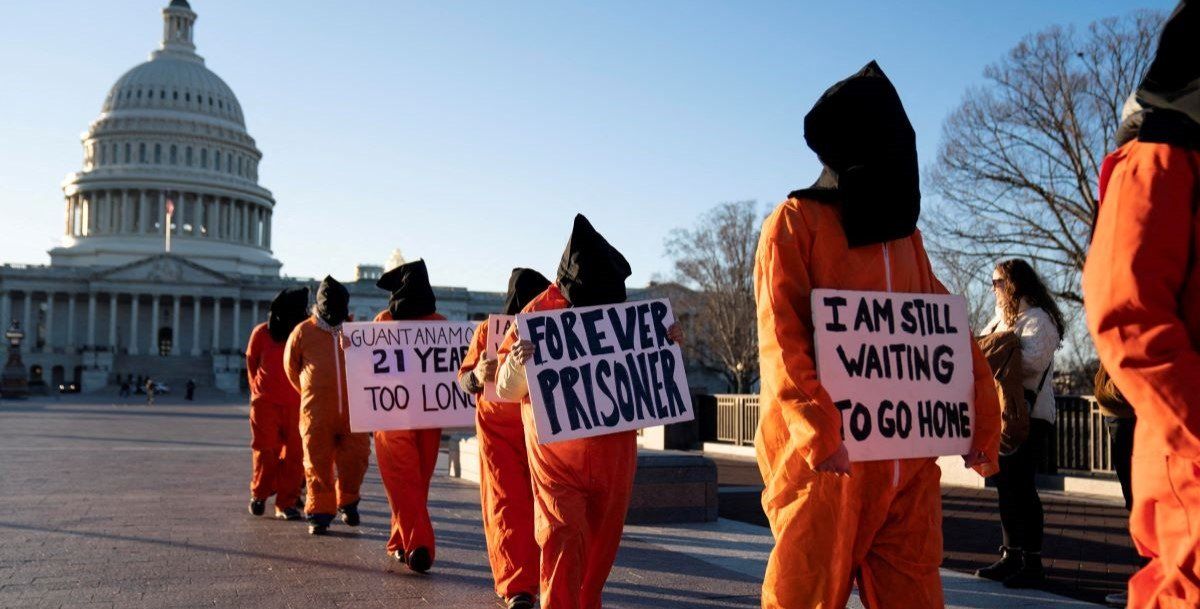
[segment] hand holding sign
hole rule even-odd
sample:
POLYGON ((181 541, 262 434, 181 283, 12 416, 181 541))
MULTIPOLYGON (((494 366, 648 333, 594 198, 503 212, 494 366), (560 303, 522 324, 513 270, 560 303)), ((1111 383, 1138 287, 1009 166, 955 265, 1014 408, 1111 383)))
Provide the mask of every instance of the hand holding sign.
POLYGON ((474 371, 476 380, 484 386, 484 397, 488 402, 497 403, 505 401, 497 394, 495 381, 497 367, 498 349, 515 317, 510 315, 503 315, 493 314, 488 316, 487 325, 487 343, 484 357, 474 371))

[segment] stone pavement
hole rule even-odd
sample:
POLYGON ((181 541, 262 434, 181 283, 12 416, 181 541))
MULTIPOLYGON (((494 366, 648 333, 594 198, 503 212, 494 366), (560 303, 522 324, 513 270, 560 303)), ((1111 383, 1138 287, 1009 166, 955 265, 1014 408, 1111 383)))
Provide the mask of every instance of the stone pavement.
MULTIPOLYGON (((167 398, 152 408, 138 401, 116 404, 76 397, 0 404, 0 592, 0 607, 421 607, 488 608, 497 606, 484 553, 476 487, 438 475, 430 502, 439 541, 438 562, 432 574, 422 577, 394 567, 384 556, 388 510, 373 466, 364 489, 362 528, 335 526, 333 536, 310 539, 303 524, 250 517, 245 511, 249 468, 247 409, 238 404, 184 404, 177 398, 167 398)), ((689 608, 756 607, 770 536, 762 527, 724 520, 716 523, 666 527, 629 527, 605 595, 605 608, 689 608)), ((947 575, 946 584, 951 607, 1081 607, 1085 605, 1038 593, 1010 595, 991 583, 947 575)))

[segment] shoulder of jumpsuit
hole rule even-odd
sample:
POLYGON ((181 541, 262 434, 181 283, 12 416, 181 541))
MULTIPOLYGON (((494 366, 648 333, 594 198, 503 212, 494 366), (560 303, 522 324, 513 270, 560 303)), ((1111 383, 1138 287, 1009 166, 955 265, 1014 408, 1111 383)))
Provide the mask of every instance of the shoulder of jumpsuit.
POLYGON ((778 243, 789 243, 810 238, 816 226, 828 217, 836 222, 841 223, 833 206, 809 198, 789 198, 777 206, 764 222, 762 229, 762 238, 778 243))
MULTIPOLYGON (((522 309, 519 313, 529 313, 547 310, 563 309, 569 307, 569 303, 562 294, 556 283, 551 283, 544 291, 535 297, 522 309)), ((497 351, 498 360, 502 363, 516 342, 517 324, 514 323, 508 330, 497 351)))
POLYGON ((384 309, 377 314, 372 321, 378 322, 385 321, 393 321, 392 316, 389 309, 384 309))
POLYGON ((485 318, 477 324, 472 335, 471 343, 461 362, 457 373, 460 377, 474 369, 480 359, 484 358, 484 353, 487 342, 488 328, 487 330, 488 323, 485 318))

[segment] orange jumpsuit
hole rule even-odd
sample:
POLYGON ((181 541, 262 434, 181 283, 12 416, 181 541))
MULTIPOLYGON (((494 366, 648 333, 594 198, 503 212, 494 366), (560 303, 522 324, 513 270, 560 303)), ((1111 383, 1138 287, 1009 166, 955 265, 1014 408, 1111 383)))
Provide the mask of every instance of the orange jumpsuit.
MULTIPOLYGON (((761 418, 755 443, 758 462, 765 484, 762 500, 776 543, 767 565, 762 598, 763 608, 844 608, 856 578, 865 603, 874 609, 923 609, 944 607, 939 569, 942 558, 940 471, 934 458, 852 463, 850 477, 816 473, 813 468, 835 453, 841 444, 841 415, 819 382, 815 366, 810 292, 815 288, 931 293, 946 293, 933 274, 919 234, 880 244, 849 249, 836 206, 791 198, 779 206, 763 225, 756 259, 755 276, 761 372, 761 418)), ((986 359, 974 348, 975 410, 973 450, 984 450, 989 460, 980 473, 988 475, 996 471, 1000 423, 999 405, 986 359)))
MULTIPOLYGON (((435 537, 428 510, 429 486, 436 467, 442 432, 441 428, 431 429, 378 431, 374 432, 377 461, 391 512, 391 533, 387 545, 387 552, 410 552, 422 546, 428 550, 431 562, 435 557, 435 537)), ((445 316, 436 313, 407 321, 445 321, 445 316)), ((393 321, 392 315, 387 309, 375 316, 375 321, 393 321)))
POLYGON ((284 372, 284 345, 275 341, 270 335, 267 322, 253 328, 246 350, 246 365, 251 396, 250 409, 250 421, 252 437, 252 467, 251 496, 262 501, 272 495, 276 495, 276 507, 280 509, 293 507, 299 496, 300 487, 304 482, 304 468, 299 427, 300 397, 284 372))
POLYGON ((291 384, 300 392, 300 434, 302 439, 307 490, 306 514, 329 521, 335 516, 338 508, 358 502, 361 484, 369 465, 370 437, 367 433, 350 433, 348 402, 344 375, 344 355, 338 341, 340 337, 314 315, 296 327, 286 343, 284 359, 287 374, 291 384))
MULTIPOLYGON (((488 550, 488 555, 495 583, 495 592, 504 599, 522 593, 533 593, 539 586, 539 550, 533 527, 534 502, 529 462, 526 449, 520 404, 490 402, 481 393, 476 395, 477 405, 476 423, 480 457, 482 515, 488 550)), ((488 339, 488 324, 486 320, 478 325, 471 345, 459 371, 459 376, 471 373, 486 354, 488 339)))
POLYGON ((1103 364, 1134 408, 1138 419, 1133 452, 1133 507, 1129 526, 1139 552, 1151 561, 1129 581, 1129 608, 1200 608, 1200 479, 1200 294, 1200 242, 1200 152, 1176 146, 1131 141, 1106 158, 1101 173, 1101 204, 1083 282, 1088 325, 1103 364))
MULTIPOLYGON (((539 445, 530 399, 526 395, 522 402, 522 417, 535 501, 535 535, 540 547, 541 608, 546 609, 597 609, 601 607, 601 594, 617 554, 637 466, 636 431, 628 431, 539 445)), ((556 286, 552 285, 521 311, 530 312, 568 308, 570 304, 556 286)), ((516 341, 515 325, 506 336, 498 354, 501 365, 516 341)))

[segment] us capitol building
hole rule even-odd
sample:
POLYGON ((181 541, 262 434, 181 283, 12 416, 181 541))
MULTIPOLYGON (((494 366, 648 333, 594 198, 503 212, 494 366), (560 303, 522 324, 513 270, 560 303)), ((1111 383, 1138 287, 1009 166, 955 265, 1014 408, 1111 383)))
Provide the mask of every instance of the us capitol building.
MULTIPOLYGON (((231 88, 196 55, 193 34, 197 16, 186 0, 172 0, 163 11, 163 41, 149 59, 121 76, 108 92, 100 114, 83 136, 84 159, 82 171, 68 175, 64 183, 64 237, 60 246, 50 250, 50 265, 0 265, 0 321, 17 320, 26 334, 21 350, 33 384, 75 382, 85 391, 96 391, 129 376, 149 375, 173 385, 194 378, 198 384, 236 392, 245 382, 243 351, 251 329, 266 319, 269 302, 281 288, 307 284, 314 295, 319 279, 281 277, 281 263, 272 256, 272 219, 277 206, 271 192, 257 182, 261 153, 246 128, 242 109, 231 88)), ((439 311, 452 319, 478 319, 501 308, 503 294, 438 287, 439 311)), ((348 285, 355 318, 368 320, 386 305, 387 294, 373 285, 384 267, 360 265, 348 285)))

